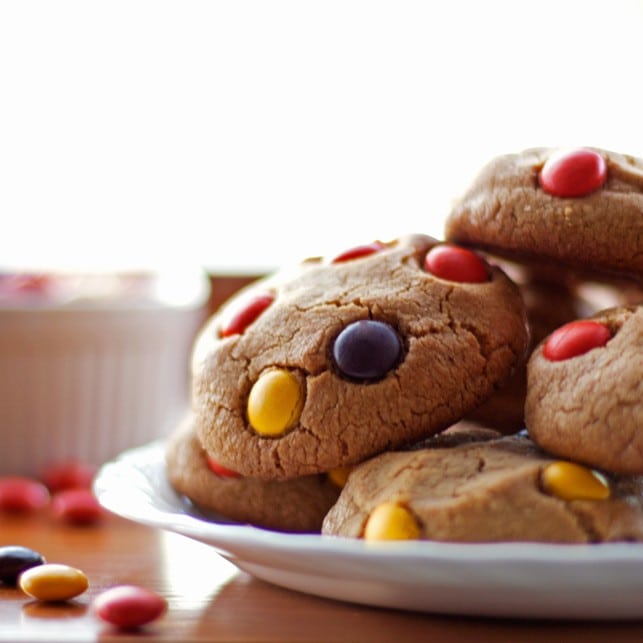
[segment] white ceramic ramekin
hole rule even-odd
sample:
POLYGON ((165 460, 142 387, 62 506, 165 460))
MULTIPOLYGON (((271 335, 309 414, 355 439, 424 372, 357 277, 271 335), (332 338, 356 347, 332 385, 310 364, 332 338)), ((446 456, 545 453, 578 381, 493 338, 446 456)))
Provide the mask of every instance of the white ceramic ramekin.
POLYGON ((49 465, 76 459, 97 466, 128 448, 165 436, 176 424, 188 405, 189 356, 194 336, 204 319, 207 307, 208 286, 206 276, 198 274, 181 291, 181 282, 174 279, 175 297, 157 289, 163 280, 156 274, 150 282, 155 287, 145 295, 119 292, 115 289, 92 298, 90 285, 79 297, 28 298, 0 301, 0 474, 38 475, 49 465))

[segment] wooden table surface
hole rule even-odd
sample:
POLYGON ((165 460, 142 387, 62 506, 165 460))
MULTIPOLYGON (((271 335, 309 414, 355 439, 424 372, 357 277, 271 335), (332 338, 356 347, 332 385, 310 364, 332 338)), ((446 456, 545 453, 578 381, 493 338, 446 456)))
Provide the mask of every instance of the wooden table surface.
POLYGON ((82 569, 89 577, 90 587, 86 593, 69 603, 47 604, 32 600, 17 589, 0 585, 0 641, 74 641, 280 642, 384 642, 429 641, 433 642, 546 641, 581 640, 585 642, 643 641, 643 622, 533 622, 451 617, 402 612, 360 606, 303 595, 255 580, 218 556, 210 547, 181 536, 139 525, 111 515, 99 526, 76 527, 59 524, 46 511, 32 516, 0 515, 0 545, 17 544, 30 547, 42 553, 48 561, 68 564, 82 569), (167 599, 169 607, 166 616, 136 633, 122 633, 98 621, 91 611, 91 600, 102 590, 118 584, 138 584, 157 591, 167 599))

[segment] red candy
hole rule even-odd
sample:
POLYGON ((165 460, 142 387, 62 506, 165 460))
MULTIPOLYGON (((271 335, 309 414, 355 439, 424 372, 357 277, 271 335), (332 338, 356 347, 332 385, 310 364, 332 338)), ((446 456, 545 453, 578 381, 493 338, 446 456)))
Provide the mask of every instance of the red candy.
POLYGON ((222 477, 235 478, 239 478, 242 476, 240 474, 232 470, 227 468, 220 464, 210 456, 206 456, 207 463, 210 470, 217 475, 222 477))
POLYGON ((376 241, 369 244, 354 247, 341 253, 334 258, 330 263, 340 263, 367 256, 375 253, 381 250, 386 246, 380 242, 376 241))
POLYGON ((167 611, 167 603, 165 599, 152 591, 138 586, 125 585, 114 587, 104 591, 93 600, 93 607, 97 616, 106 622, 123 629, 131 629, 143 626, 161 617, 167 611))
POLYGON ((488 280, 488 271, 485 262, 475 253, 467 249, 456 246, 446 245, 439 245, 432 248, 425 257, 425 270, 439 278, 456 282, 480 283, 488 280))
POLYGON ((7 476, 0 479, 0 510, 9 512, 20 513, 26 513, 36 511, 42 509, 49 503, 50 495, 45 485, 35 479, 18 476, 7 476))
POLYGON ((78 488, 76 487, 90 488, 96 472, 95 467, 78 461, 72 461, 55 463, 47 467, 43 472, 42 479, 51 492, 54 493, 65 489, 78 488))
POLYGON ((227 337, 238 334, 242 334, 247 327, 253 322, 271 305, 274 300, 274 295, 266 293, 257 296, 247 301, 241 309, 235 312, 231 318, 221 327, 220 334, 221 337, 227 337))
POLYGON ((548 337, 543 348, 543 356, 551 361, 559 361, 571 358, 585 353, 594 348, 604 346, 612 336, 609 329, 601 323, 589 320, 580 320, 571 322, 559 328, 548 337))
POLYGON ((52 511, 55 517, 65 522, 76 525, 88 525, 98 523, 103 517, 104 513, 100 504, 93 494, 91 490, 86 488, 76 488, 74 489, 67 489, 59 492, 54 495, 52 501, 52 511))
POLYGON ((552 155, 545 163, 540 172, 539 178, 540 184, 544 191, 554 196, 564 198, 585 196, 602 187, 607 177, 607 168, 605 160, 600 154, 592 150, 580 148, 575 150, 558 152, 552 155))

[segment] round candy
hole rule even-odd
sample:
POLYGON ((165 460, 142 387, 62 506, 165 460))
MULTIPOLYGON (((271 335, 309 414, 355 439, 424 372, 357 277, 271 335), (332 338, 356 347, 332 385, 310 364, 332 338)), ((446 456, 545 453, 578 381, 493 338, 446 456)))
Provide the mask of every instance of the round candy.
POLYGON ((446 245, 439 245, 432 248, 425 257, 425 270, 439 278, 455 282, 480 283, 488 281, 488 272, 485 262, 475 252, 458 246, 446 245))
POLYGON ((402 353, 402 343, 397 333, 389 324, 374 320, 361 320, 352 323, 343 329, 335 340, 332 353, 336 366, 343 375, 354 379, 372 380, 384 377, 400 360, 402 353))
POLYGON ((141 627, 161 617, 167 611, 167 603, 165 599, 152 591, 141 587, 124 585, 111 588, 98 595, 93 602, 93 608, 98 617, 108 623, 124 629, 129 629, 141 627))
POLYGON ((15 586, 21 573, 33 567, 44 564, 46 562, 43 556, 38 552, 23 546, 13 546, 9 545, 0 547, 0 582, 9 585, 15 586))
POLYGON ((19 579, 19 587, 28 595, 39 600, 48 601, 62 601, 71 599, 83 593, 88 587, 88 580, 83 572, 75 568, 62 564, 43 564, 29 569, 22 573, 19 579))
POLYGON ((100 504, 90 489, 84 488, 76 488, 74 489, 66 489, 54 494, 52 501, 52 511, 55 517, 65 522, 76 525, 88 525, 97 523, 103 518, 104 512, 100 504))
POLYGON ((565 500, 603 500, 610 497, 610 486, 600 474, 579 464, 566 461, 557 461, 545 467, 541 474, 541 484, 546 493, 565 500))
POLYGON ((341 253, 332 259, 331 263, 340 263, 367 256, 375 253, 381 250, 386 246, 380 242, 376 241, 372 243, 354 247, 341 253))
POLYGON ((569 151, 561 151, 552 155, 544 164, 539 175, 540 184, 544 191, 554 196, 564 198, 581 197, 589 194, 602 187, 607 177, 607 167, 604 157, 596 151, 583 148, 569 151))
POLYGON ((420 538, 421 532, 417 521, 411 512, 404 507, 395 503, 387 502, 379 505, 372 511, 366 523, 364 531, 364 540, 416 540, 420 538))
POLYGON ((224 323, 220 330, 220 337, 227 337, 238 334, 242 334, 247 327, 251 324, 271 305, 274 300, 274 295, 268 293, 264 293, 256 296, 245 302, 241 308, 235 311, 231 317, 224 323))
POLYGON ((42 474, 42 480, 48 488, 50 492, 54 493, 66 489, 81 487, 88 488, 92 486, 93 480, 97 469, 92 465, 75 460, 70 461, 53 463, 46 467, 42 474))
POLYGON ((564 325, 557 329, 547 338, 543 347, 543 356, 550 361, 559 361, 568 359, 585 353, 592 349, 604 346, 611 339, 611 332, 605 325, 599 322, 590 320, 577 320, 564 325))
POLYGON ((339 488, 343 488, 345 485, 351 472, 353 467, 348 466, 344 467, 336 468, 332 469, 327 473, 328 477, 333 484, 339 488))
POLYGON ((228 478, 239 478, 242 476, 240 474, 232 470, 225 467, 219 463, 213 458, 207 454, 206 459, 208 467, 212 472, 221 477, 228 478))
POLYGON ((0 478, 0 510, 9 512, 24 513, 36 511, 44 507, 48 504, 50 496, 49 492, 44 484, 34 479, 20 476, 9 476, 0 478))
POLYGON ((291 372, 285 369, 274 368, 264 372, 254 384, 249 395, 247 405, 248 420, 257 433, 266 436, 277 436, 282 434, 294 425, 298 420, 303 407, 304 397, 299 379, 291 372))

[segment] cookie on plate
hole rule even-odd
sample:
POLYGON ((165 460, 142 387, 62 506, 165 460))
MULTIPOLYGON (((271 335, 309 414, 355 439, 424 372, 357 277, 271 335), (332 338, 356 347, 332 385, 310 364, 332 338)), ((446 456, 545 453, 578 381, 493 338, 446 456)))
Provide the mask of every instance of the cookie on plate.
POLYGON ((528 363, 528 386, 525 411, 527 428, 532 439, 545 449, 561 457, 573 458, 592 466, 623 474, 643 474, 643 304, 607 309, 590 318, 572 322, 555 331, 536 348, 528 363))
POLYGON ((643 280, 643 159, 594 148, 559 150, 548 148, 533 148, 520 153, 500 156, 484 167, 468 190, 455 206, 446 221, 445 238, 452 242, 475 247, 522 262, 531 261, 549 264, 553 262, 584 274, 630 278, 639 281, 643 280))
POLYGON ((208 322, 195 343, 192 364, 192 389, 197 433, 205 450, 225 466, 246 476, 267 479, 284 479, 350 466, 380 452, 413 442, 447 428, 486 399, 524 355, 528 341, 524 305, 516 285, 499 269, 471 251, 442 243, 423 235, 412 235, 387 243, 375 243, 346 251, 330 260, 312 259, 252 285, 233 298, 208 322))
POLYGON ((222 467, 206 454, 197 437, 194 428, 194 418, 189 416, 169 439, 166 450, 166 461, 169 480, 176 491, 187 498, 200 512, 206 515, 285 532, 319 533, 324 516, 337 499, 341 488, 326 473, 283 481, 266 481, 241 477, 234 472, 222 467))
POLYGON ((395 540, 408 539, 459 542, 490 542, 523 541, 559 543, 578 543, 643 540, 643 478, 607 476, 573 462, 557 460, 540 449, 527 437, 522 435, 506 436, 482 435, 450 444, 443 439, 450 430, 429 440, 420 449, 384 453, 357 466, 351 473, 337 502, 324 519, 322 534, 372 540, 395 540))

